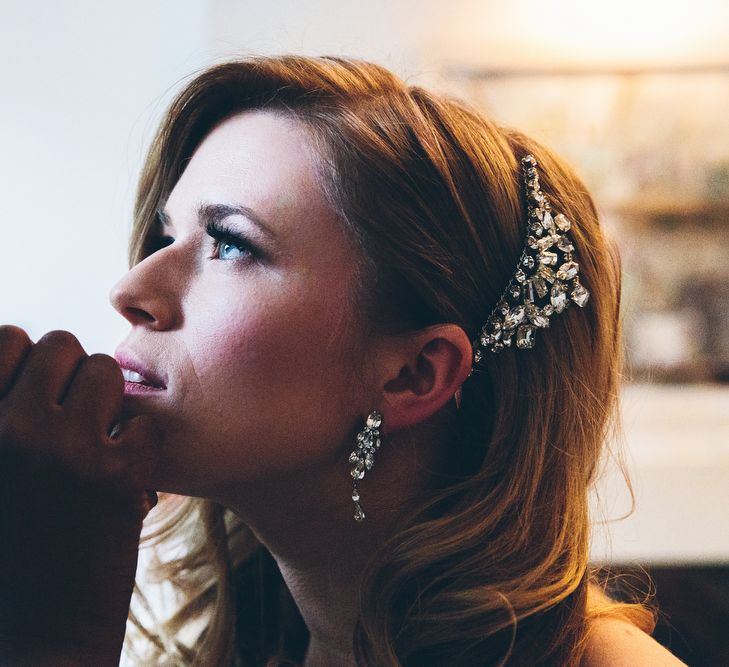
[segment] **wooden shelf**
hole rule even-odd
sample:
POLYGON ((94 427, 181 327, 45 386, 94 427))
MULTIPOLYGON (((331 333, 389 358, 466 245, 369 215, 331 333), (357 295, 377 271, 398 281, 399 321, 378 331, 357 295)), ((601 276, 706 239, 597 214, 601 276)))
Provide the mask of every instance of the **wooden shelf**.
POLYGON ((721 200, 713 201, 709 200, 659 199, 646 199, 633 201, 617 202, 602 205, 603 210, 607 213, 627 217, 656 218, 661 217, 684 218, 726 218, 729 222, 729 200, 721 200))
POLYGON ((564 63, 555 63, 549 66, 483 66, 464 64, 446 65, 445 72, 450 77, 475 81, 482 80, 526 78, 588 77, 625 77, 677 75, 681 76, 714 74, 725 75, 729 74, 729 63, 718 62, 713 63, 649 65, 641 66, 599 64, 582 66, 576 66, 564 63))

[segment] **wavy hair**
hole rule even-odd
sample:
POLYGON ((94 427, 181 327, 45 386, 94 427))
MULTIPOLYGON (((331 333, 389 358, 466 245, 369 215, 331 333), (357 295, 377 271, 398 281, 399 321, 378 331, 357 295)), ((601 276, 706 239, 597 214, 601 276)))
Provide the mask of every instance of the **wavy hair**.
MULTIPOLYGON (((619 258, 602 232, 591 196, 569 165, 522 133, 499 126, 462 101, 407 84, 384 67, 350 58, 286 56, 246 58, 212 66, 190 80, 172 102, 150 146, 138 188, 129 253, 130 266, 147 256, 156 209, 168 196, 196 148, 220 121, 247 110, 266 110, 295 119, 307 130, 318 155, 317 174, 327 199, 353 239, 368 277, 360 286, 367 322, 377 332, 408 332, 437 323, 457 323, 473 340, 510 278, 522 249, 527 215, 521 185, 520 158, 529 153, 538 159, 542 190, 573 223, 572 234, 580 264, 580 280, 591 292, 590 306, 557 316, 532 350, 489 354, 482 372, 474 373, 463 386, 462 404, 450 423, 446 459, 426 491, 404 510, 393 535, 373 553, 362 577, 353 648, 360 666, 578 665, 593 615, 621 613, 650 631, 653 615, 640 606, 620 607, 592 591, 592 576, 588 564, 588 494, 614 413, 621 371, 619 258)), ((181 594, 179 609, 166 623, 146 623, 131 610, 128 645, 136 632, 149 641, 145 664, 226 665, 273 665, 287 657, 294 665, 303 659, 307 638, 305 626, 269 552, 230 511, 209 501, 165 495, 145 528, 147 541, 158 545, 175 538, 187 548, 182 555, 156 561, 154 570, 181 594)), ((149 610, 139 586, 131 606, 149 610)))

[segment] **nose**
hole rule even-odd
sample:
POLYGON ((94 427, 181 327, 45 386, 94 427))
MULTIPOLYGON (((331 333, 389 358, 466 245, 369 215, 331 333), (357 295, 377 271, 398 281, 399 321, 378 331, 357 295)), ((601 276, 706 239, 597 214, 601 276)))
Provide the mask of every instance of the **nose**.
POLYGON ((129 270, 110 290, 109 299, 114 308, 133 325, 139 325, 158 330, 167 330, 179 325, 181 314, 179 299, 176 293, 181 281, 174 278, 162 260, 165 253, 161 250, 144 259, 129 270))

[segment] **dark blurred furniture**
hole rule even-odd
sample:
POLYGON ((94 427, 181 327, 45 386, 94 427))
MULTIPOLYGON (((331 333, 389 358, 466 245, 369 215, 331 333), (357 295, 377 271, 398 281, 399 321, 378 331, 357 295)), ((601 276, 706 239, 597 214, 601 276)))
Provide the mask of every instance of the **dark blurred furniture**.
POLYGON ((641 598, 651 585, 655 590, 653 602, 659 613, 657 628, 653 635, 655 639, 668 648, 691 667, 729 667, 729 565, 714 566, 652 566, 645 571, 634 568, 610 568, 611 592, 627 599, 641 598))

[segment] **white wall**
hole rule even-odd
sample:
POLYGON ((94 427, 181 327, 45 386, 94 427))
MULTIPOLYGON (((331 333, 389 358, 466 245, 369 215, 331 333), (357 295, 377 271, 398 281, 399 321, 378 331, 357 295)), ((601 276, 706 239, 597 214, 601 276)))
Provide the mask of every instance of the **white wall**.
POLYGON ((0 62, 2 86, 0 113, 0 322, 21 325, 35 340, 47 330, 61 328, 74 332, 88 351, 112 352, 127 330, 126 322, 112 310, 107 297, 112 284, 126 271, 126 247, 134 187, 144 147, 174 84, 206 60, 207 11, 204 0, 126 0, 122 3, 75 0, 71 2, 0 2, 0 62))
POLYGON ((211 30, 210 43, 215 52, 221 55, 252 52, 265 53, 295 52, 299 53, 355 56, 378 62, 405 76, 413 75, 434 66, 435 62, 424 52, 423 45, 431 43, 440 26, 440 18, 448 10, 447 3, 437 0, 368 0, 364 2, 348 2, 340 0, 318 0, 314 2, 301 2, 297 0, 270 0, 264 3, 244 2, 237 0, 218 0, 211 3, 211 30))
POLYGON ((632 562, 672 564, 689 562, 707 564, 729 562, 729 387, 696 385, 682 386, 640 384, 625 387, 621 398, 625 445, 625 462, 635 494, 635 511, 631 513, 631 498, 624 480, 614 460, 607 462, 606 470, 599 480, 592 498, 593 528, 592 556, 595 561, 628 563, 632 562))

